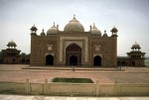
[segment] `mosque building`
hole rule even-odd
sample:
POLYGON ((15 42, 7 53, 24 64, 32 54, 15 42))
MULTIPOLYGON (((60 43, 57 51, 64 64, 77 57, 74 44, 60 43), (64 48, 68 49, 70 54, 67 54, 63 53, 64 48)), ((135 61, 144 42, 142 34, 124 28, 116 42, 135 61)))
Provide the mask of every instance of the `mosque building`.
POLYGON ((39 36, 37 33, 38 28, 34 25, 30 28, 31 32, 31 50, 30 61, 30 65, 41 66, 46 66, 44 65, 53 66, 87 66, 92 67, 96 66, 109 67, 116 67, 117 65, 117 35, 118 29, 114 26, 111 30, 111 36, 107 35, 106 31, 105 30, 103 34, 97 27, 94 23, 92 27, 91 25, 89 31, 85 31, 84 27, 76 17, 74 16, 65 26, 63 31, 59 31, 59 26, 54 23, 52 27, 48 29, 46 33, 45 34, 44 29, 43 29, 39 36))
POLYGON ((37 34, 37 27, 34 25, 30 28, 31 32, 31 54, 27 55, 22 53, 23 54, 20 54, 21 50, 19 50, 15 47, 17 47, 16 43, 12 40, 7 44, 7 48, 2 50, 0 53, 0 63, 7 64, 29 64, 33 66, 75 66, 84 67, 82 66, 89 67, 107 67, 128 66, 136 66, 141 67, 145 66, 145 53, 140 50, 141 49, 140 45, 136 42, 131 47, 132 51, 128 52, 127 51, 127 56, 123 57, 117 57, 117 40, 118 34, 117 36, 118 29, 114 26, 111 30, 111 36, 107 36, 106 30, 102 35, 102 32, 97 28, 95 24, 92 25, 94 26, 90 26, 90 30, 89 31, 85 31, 83 25, 79 22, 75 16, 64 26, 64 31, 60 31, 57 24, 57 27, 53 22, 53 26, 47 30, 46 34, 43 29, 39 36, 38 34, 37 34))

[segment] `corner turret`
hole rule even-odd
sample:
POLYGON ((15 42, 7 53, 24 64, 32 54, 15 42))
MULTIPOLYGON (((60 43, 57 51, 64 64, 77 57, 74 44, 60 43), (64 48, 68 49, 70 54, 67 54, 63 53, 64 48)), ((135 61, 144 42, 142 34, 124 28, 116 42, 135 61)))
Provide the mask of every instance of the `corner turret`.
POLYGON ((118 29, 114 26, 111 30, 112 34, 112 36, 117 36, 118 29))
POLYGON ((35 24, 30 28, 31 32, 31 35, 36 35, 36 31, 38 30, 35 25, 35 24))

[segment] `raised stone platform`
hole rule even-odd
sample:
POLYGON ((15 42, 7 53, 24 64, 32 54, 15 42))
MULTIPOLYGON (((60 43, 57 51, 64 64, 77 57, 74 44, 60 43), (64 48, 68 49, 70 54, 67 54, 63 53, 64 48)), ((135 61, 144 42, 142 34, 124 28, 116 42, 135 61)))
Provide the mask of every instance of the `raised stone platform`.
POLYGON ((41 70, 67 70, 82 71, 125 71, 125 69, 121 69, 120 67, 115 68, 111 68, 97 67, 89 67, 75 66, 66 66, 68 67, 64 66, 37 66, 39 67, 33 66, 26 66, 28 67, 24 67, 21 69, 26 69, 41 70))

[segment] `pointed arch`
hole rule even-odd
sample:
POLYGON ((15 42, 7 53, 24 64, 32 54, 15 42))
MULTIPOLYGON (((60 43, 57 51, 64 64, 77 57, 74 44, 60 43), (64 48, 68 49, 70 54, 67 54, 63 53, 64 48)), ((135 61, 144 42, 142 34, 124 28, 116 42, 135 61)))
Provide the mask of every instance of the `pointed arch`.
POLYGON ((99 56, 95 56, 93 61, 93 65, 96 66, 102 66, 102 58, 99 56))
POLYGON ((76 44, 74 43, 72 44, 70 44, 66 49, 66 65, 81 65, 81 60, 82 54, 81 56, 82 52, 82 48, 76 44))
POLYGON ((54 57, 53 56, 49 54, 49 55, 46 56, 46 65, 54 65, 54 57))

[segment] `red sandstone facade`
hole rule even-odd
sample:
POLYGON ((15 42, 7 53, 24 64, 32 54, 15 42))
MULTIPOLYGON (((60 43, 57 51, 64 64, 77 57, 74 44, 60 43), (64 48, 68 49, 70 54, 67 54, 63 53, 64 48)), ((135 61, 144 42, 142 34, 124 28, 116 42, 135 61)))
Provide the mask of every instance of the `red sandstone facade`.
POLYGON ((86 32, 85 33, 84 28, 83 26, 75 17, 67 23, 65 27, 63 32, 58 29, 58 24, 56 27, 54 22, 53 26, 45 33, 43 29, 41 33, 42 34, 38 35, 37 34, 37 28, 34 26, 31 27, 31 51, 30 64, 33 65, 44 65, 65 66, 71 66, 69 65, 78 66, 93 66, 112 67, 116 67, 117 65, 117 31, 118 31, 114 26, 111 31, 111 36, 107 35, 106 31, 102 34, 100 30, 96 28, 95 24, 92 26, 90 26, 90 30, 86 32))

